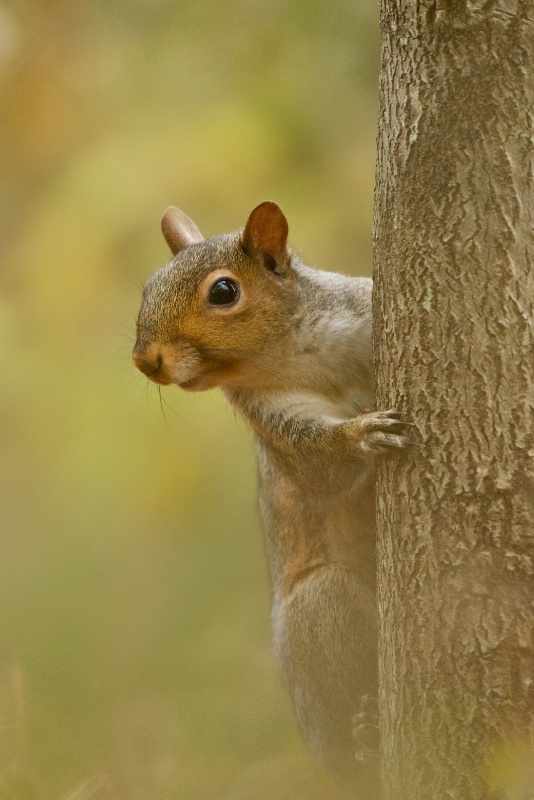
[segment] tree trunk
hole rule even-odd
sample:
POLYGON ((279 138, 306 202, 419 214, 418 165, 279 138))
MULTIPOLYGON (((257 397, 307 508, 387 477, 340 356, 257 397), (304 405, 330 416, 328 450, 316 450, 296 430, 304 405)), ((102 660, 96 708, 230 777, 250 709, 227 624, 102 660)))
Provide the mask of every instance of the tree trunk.
POLYGON ((534 203, 534 6, 529 0, 382 0, 383 43, 375 227, 375 347, 378 409, 396 408, 415 424, 413 438, 422 444, 405 455, 380 462, 377 488, 379 588, 382 755, 386 800, 471 800, 534 797, 534 278, 532 259, 534 203))

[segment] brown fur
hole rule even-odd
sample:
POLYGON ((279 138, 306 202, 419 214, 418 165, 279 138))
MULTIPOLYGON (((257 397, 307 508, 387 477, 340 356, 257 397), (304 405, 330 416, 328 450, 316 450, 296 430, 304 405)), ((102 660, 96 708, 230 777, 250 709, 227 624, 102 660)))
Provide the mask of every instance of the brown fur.
POLYGON ((352 735, 356 718, 361 731, 368 700, 377 694, 377 648, 373 456, 407 444, 403 424, 393 411, 374 412, 371 348, 371 281, 310 270, 287 249, 287 220, 277 205, 267 201, 252 211, 243 231, 203 240, 195 224, 178 209, 167 210, 161 227, 175 257, 148 281, 139 315, 134 361, 157 384, 175 383, 188 391, 220 386, 232 404, 249 422, 257 438, 260 504, 272 590, 274 647, 289 689, 299 727, 310 748, 352 796, 370 800, 379 794, 376 755, 352 735), (211 303, 213 285, 223 278, 239 287, 238 299, 224 306, 211 303))

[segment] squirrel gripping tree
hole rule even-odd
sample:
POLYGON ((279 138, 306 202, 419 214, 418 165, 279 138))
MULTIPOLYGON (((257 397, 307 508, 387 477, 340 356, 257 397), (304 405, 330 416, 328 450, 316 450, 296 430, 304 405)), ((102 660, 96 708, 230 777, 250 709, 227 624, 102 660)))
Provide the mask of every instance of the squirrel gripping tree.
POLYGON ((534 9, 531 0, 382 0, 383 46, 375 227, 374 337, 378 408, 395 407, 418 426, 423 446, 406 451, 398 460, 385 460, 378 466, 378 595, 380 626, 380 705, 385 800, 523 800, 534 797, 534 27, 534 9))

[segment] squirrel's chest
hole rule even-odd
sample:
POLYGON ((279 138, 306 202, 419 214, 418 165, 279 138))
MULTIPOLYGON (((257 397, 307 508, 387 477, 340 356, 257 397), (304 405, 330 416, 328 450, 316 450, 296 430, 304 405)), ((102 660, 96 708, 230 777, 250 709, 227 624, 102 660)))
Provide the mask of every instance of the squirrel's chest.
MULTIPOLYGON (((289 384, 300 389, 280 393, 280 403, 284 402, 291 396, 295 414, 308 418, 320 418, 324 416, 340 419, 346 419, 374 406, 374 384, 372 372, 371 327, 366 317, 359 318, 347 312, 329 316, 325 313, 319 322, 304 329, 292 344, 293 354, 288 372, 289 384)), ((276 398, 270 397, 270 403, 276 402, 276 398)))

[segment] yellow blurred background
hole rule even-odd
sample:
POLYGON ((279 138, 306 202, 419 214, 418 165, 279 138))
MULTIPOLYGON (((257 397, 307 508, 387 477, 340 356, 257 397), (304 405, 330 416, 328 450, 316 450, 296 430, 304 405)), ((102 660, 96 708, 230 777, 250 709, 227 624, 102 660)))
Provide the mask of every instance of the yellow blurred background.
POLYGON ((260 200, 275 199, 290 221, 290 240, 308 265, 370 275, 370 245, 379 63, 378 4, 373 0, 303 1, 217 0, 183 3, 166 0, 14 0, 0 0, 0 228, 1 232, 0 305, 1 392, 0 397, 0 586, 3 620, 0 643, 0 797, 4 800, 315 800, 337 797, 333 788, 315 769, 299 740, 270 649, 268 588, 255 497, 255 472, 251 435, 215 391, 191 396, 172 388, 159 393, 133 367, 130 356, 142 282, 169 257, 158 227, 162 211, 171 202, 186 210, 206 236, 237 229, 260 200))

